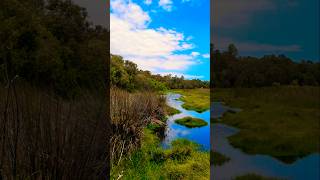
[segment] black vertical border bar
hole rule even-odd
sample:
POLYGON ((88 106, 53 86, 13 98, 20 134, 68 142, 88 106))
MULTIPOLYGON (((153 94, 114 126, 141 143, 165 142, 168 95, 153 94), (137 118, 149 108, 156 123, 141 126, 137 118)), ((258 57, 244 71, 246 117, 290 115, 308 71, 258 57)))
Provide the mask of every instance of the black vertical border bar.
MULTIPOLYGON (((213 134, 214 134, 211 124, 211 116, 213 97, 213 81, 212 83, 213 77, 213 40, 213 29, 214 25, 213 20, 213 8, 214 0, 210 0, 210 24, 210 41, 209 39, 210 45, 210 86, 210 97, 209 95, 210 101, 210 151, 212 151, 213 145, 213 134)), ((213 166, 211 167, 212 162, 211 164, 212 159, 211 154, 210 152, 210 179, 212 180, 213 178, 214 169, 213 166)))

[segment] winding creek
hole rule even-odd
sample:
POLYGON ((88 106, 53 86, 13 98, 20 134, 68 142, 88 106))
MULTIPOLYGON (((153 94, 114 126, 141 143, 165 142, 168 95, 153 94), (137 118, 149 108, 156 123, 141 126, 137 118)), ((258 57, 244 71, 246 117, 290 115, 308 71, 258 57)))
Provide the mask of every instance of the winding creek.
MULTIPOLYGON (((237 176, 253 173, 266 176, 297 180, 305 179, 308 180, 316 180, 320 179, 319 169, 320 167, 320 153, 313 154, 298 160, 291 164, 287 164, 267 155, 250 155, 243 152, 239 149, 232 147, 226 138, 240 131, 238 129, 230 126, 218 123, 211 124, 211 125, 211 148, 229 157, 231 160, 220 166, 211 166, 211 178, 218 180, 227 180, 232 179, 237 176)), ((165 133, 165 137, 162 141, 162 146, 166 148, 170 147, 171 141, 177 138, 185 138, 202 145, 204 150, 210 150, 210 125, 198 128, 189 128, 175 123, 174 120, 188 116, 203 119, 210 124, 210 110, 200 113, 193 111, 187 110, 182 107, 183 102, 177 99, 179 99, 181 95, 171 93, 167 95, 167 104, 181 111, 181 113, 169 117, 167 123, 167 128, 165 133)), ((223 116, 224 112, 231 111, 236 112, 241 110, 228 107, 218 102, 213 102, 211 108, 211 117, 215 118, 223 116)))
MULTIPOLYGON (((232 147, 229 143, 227 137, 228 137, 238 132, 238 129, 222 124, 216 123, 218 124, 211 124, 211 147, 217 151, 222 153, 232 159, 221 166, 211 167, 211 170, 213 179, 222 180, 235 178, 233 177, 237 176, 242 175, 249 173, 254 173, 262 175, 295 180, 316 180, 320 179, 319 169, 320 167, 320 157, 319 153, 313 154, 298 160, 291 164, 287 164, 280 161, 270 156, 264 155, 251 155, 244 153, 239 149, 232 147)), ((226 112, 231 108, 225 106, 220 103, 212 103, 211 112, 211 117, 220 117, 226 112)))
POLYGON ((183 138, 188 139, 197 143, 201 145, 204 150, 209 150, 210 148, 210 110, 200 113, 193 111, 187 110, 182 107, 183 102, 179 100, 177 99, 179 99, 181 95, 179 94, 169 93, 167 96, 167 103, 168 105, 181 111, 181 113, 174 115, 169 117, 167 121, 167 126, 165 134, 165 137, 162 142, 162 146, 166 148, 170 146, 171 141, 178 138, 183 138), (202 119, 208 123, 208 125, 203 127, 195 128, 188 128, 184 126, 175 123, 174 120, 185 117, 189 116, 202 119))

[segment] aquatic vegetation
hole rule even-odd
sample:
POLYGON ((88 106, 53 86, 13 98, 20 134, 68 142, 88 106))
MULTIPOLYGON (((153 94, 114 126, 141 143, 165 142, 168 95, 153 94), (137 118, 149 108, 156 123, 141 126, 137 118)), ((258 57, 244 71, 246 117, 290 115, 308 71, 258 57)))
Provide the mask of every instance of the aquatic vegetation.
POLYGON ((210 107, 210 89, 207 89, 202 88, 198 89, 183 89, 173 90, 173 92, 178 93, 182 95, 179 99, 180 100, 184 102, 185 103, 181 106, 187 110, 193 110, 200 113, 205 111, 209 109, 210 107))
POLYGON ((198 118, 188 117, 183 117, 185 118, 177 119, 176 118, 175 123, 182 125, 183 125, 189 128, 200 127, 208 125, 208 123, 207 122, 203 120, 198 118))
POLYGON ((220 166, 229 161, 230 161, 230 158, 226 156, 225 155, 220 153, 216 151, 211 150, 210 153, 210 164, 213 164, 215 166, 220 166))
POLYGON ((272 156, 286 163, 291 163, 300 158, 315 152, 319 152, 319 147, 320 129, 319 125, 320 115, 320 105, 319 101, 320 97, 320 87, 294 86, 279 86, 275 87, 255 88, 214 89, 214 100, 224 102, 232 107, 242 108, 241 112, 234 114, 227 112, 219 122, 224 123, 239 128, 240 132, 228 138, 231 144, 235 147, 239 148, 243 151, 250 154, 264 154, 272 156))
POLYGON ((166 105, 164 108, 164 110, 166 114, 166 115, 170 116, 181 113, 181 111, 170 106, 166 105))

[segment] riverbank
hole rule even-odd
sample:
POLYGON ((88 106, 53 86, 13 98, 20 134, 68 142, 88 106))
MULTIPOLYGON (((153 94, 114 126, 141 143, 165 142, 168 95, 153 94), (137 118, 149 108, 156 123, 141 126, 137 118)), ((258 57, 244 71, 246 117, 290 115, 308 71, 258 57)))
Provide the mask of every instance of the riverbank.
POLYGON ((180 100, 184 102, 185 103, 181 106, 187 110, 193 110, 200 113, 205 111, 209 109, 210 107, 210 89, 204 88, 200 88, 196 89, 176 89, 171 91, 171 92, 181 94, 182 96, 178 99, 180 100))
POLYGON ((250 154, 262 154, 269 155, 287 163, 292 163, 297 159, 313 153, 319 152, 319 145, 318 141, 320 137, 320 129, 319 124, 320 114, 319 109, 320 87, 281 86, 276 87, 254 88, 214 89, 213 96, 213 100, 223 102, 231 107, 241 108, 243 110, 235 114, 227 113, 218 121, 223 123, 239 128, 240 132, 233 135, 228 138, 231 144, 235 147, 239 148, 243 151, 250 154))
MULTIPOLYGON (((163 112, 160 117, 156 118, 161 120, 152 120, 153 118, 144 117, 147 119, 152 119, 146 123, 139 123, 141 129, 141 135, 139 139, 140 145, 136 145, 137 148, 125 155, 118 161, 113 163, 111 174, 112 179, 149 179, 153 177, 155 179, 209 179, 210 171, 210 156, 209 151, 203 151, 202 146, 191 141, 186 138, 177 137, 170 141, 170 147, 162 147, 162 139, 167 135, 161 136, 161 131, 168 128, 168 124, 163 130, 164 125, 171 122, 171 118, 183 114, 186 110, 181 107, 172 106, 161 97, 161 102, 157 108, 151 108, 153 109, 157 109, 158 112, 163 112), (158 121, 164 122, 162 123, 157 123, 158 121), (165 119, 163 115, 167 116, 165 119)), ((131 103, 141 103, 137 100, 142 98, 137 94, 131 94, 125 93, 125 95, 121 95, 121 97, 131 96, 130 100, 138 95, 138 97, 131 103)), ((138 105, 126 107, 131 109, 130 112, 135 112, 134 107, 138 108, 142 104, 138 105)), ((144 98, 152 99, 153 96, 144 96, 144 98)), ((177 98, 170 96, 170 101, 177 98)), ((159 114, 157 113, 149 113, 144 116, 155 114, 159 114)), ((209 137, 209 130, 207 134, 209 137)), ((115 100, 118 98, 112 98, 115 100)), ((207 121, 209 121, 209 115, 207 121)), ((119 103, 120 98, 117 102, 119 103)), ((140 132, 140 131, 135 133, 136 134, 140 132)))
POLYGON ((111 174, 113 179, 117 179, 118 177, 122 177, 122 179, 208 179, 210 175, 210 168, 209 158, 210 156, 208 152, 199 151, 199 145, 184 139, 178 139, 172 142, 172 147, 169 149, 164 149, 159 146, 160 141, 158 137, 152 133, 149 129, 144 129, 144 133, 141 148, 134 152, 131 156, 126 158, 117 168, 114 168, 111 174))

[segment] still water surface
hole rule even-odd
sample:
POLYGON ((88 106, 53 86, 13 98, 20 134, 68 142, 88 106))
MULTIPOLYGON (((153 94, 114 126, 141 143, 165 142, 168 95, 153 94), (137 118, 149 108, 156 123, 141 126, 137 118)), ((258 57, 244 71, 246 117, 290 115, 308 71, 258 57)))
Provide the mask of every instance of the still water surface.
POLYGON ((167 103, 168 105, 177 109, 181 111, 181 113, 174 115, 169 117, 167 121, 167 128, 165 133, 165 137, 162 142, 162 146, 166 148, 170 146, 171 141, 178 138, 183 138, 188 139, 197 143, 201 145, 204 150, 209 150, 210 148, 210 110, 200 113, 193 111, 187 110, 182 107, 183 102, 179 100, 177 99, 179 99, 181 95, 179 94, 169 93, 167 96, 167 103), (194 128, 188 128, 182 125, 177 124, 173 121, 180 118, 187 117, 185 116, 189 116, 202 119, 208 123, 208 125, 206 126, 194 128))

